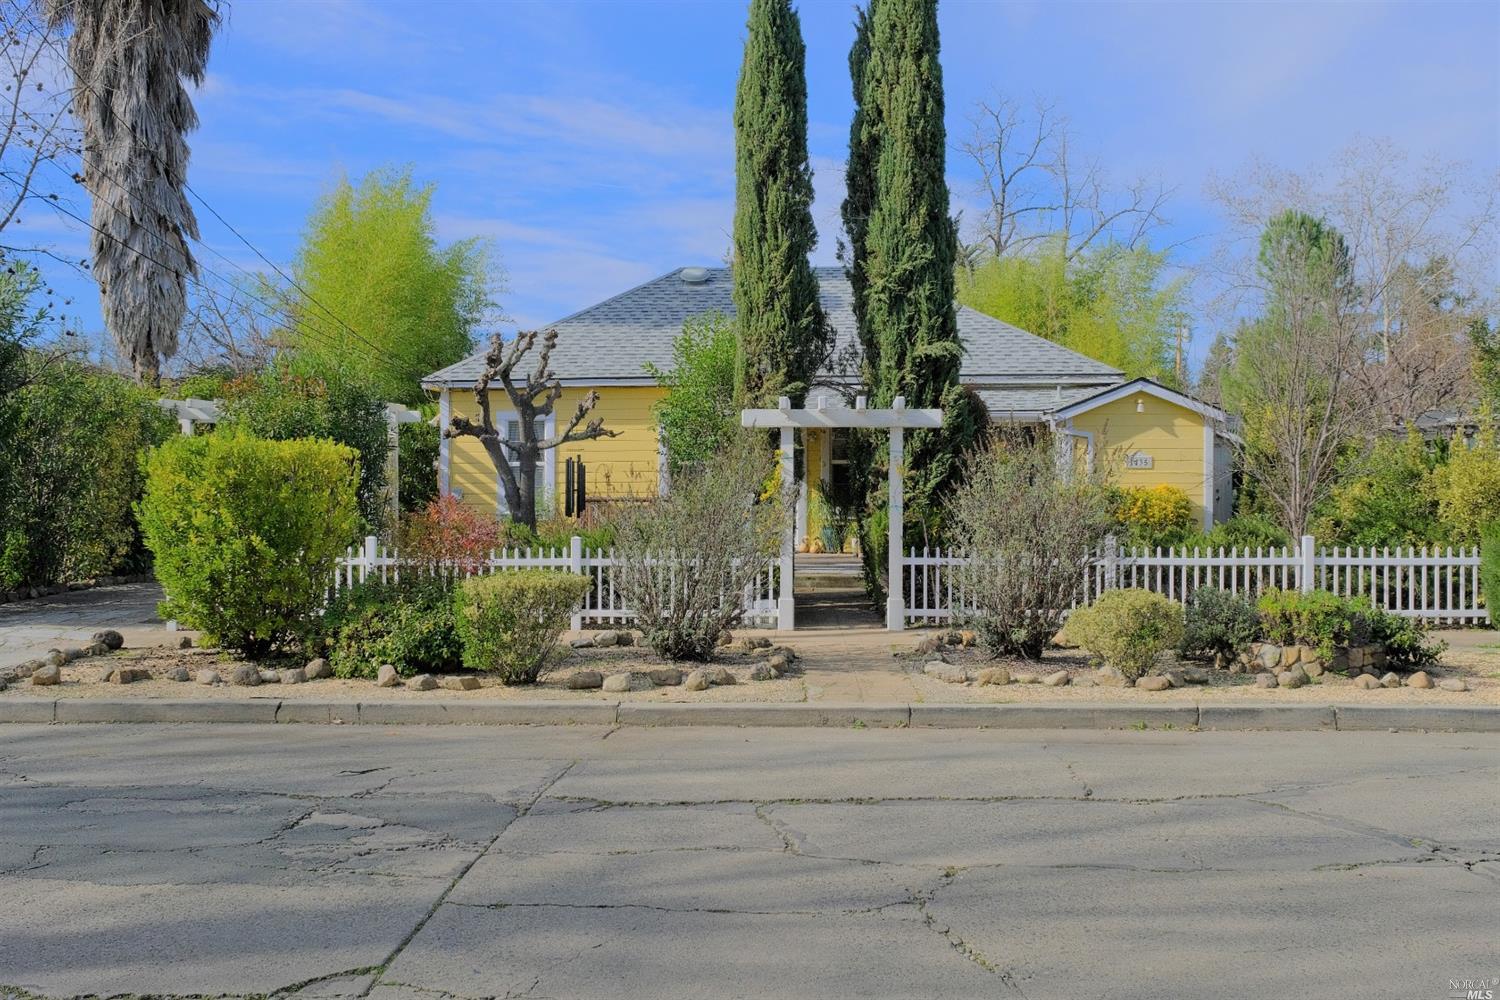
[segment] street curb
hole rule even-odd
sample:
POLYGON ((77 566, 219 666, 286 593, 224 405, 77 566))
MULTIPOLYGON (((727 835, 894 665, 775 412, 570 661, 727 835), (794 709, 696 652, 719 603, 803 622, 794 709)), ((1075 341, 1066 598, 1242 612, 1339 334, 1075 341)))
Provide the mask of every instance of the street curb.
POLYGON ((1198 709, 1196 705, 1129 706, 1114 704, 1011 703, 1003 704, 912 704, 912 727, 985 728, 1112 729, 1171 726, 1184 729, 1198 724, 1198 709))
POLYGON ((254 697, 242 700, 179 699, 173 700, 129 699, 110 700, 18 698, 0 699, 0 723, 243 723, 403 725, 581 725, 881 728, 1122 729, 1329 731, 1428 730, 1463 732, 1500 732, 1500 705, 1275 705, 1124 705, 1116 703, 912 703, 682 703, 595 701, 508 702, 449 699, 378 702, 296 700, 254 697))
POLYGON ((621 702, 618 709, 618 722, 623 725, 670 725, 675 726, 708 725, 780 727, 847 727, 857 725, 877 727, 903 727, 910 723, 911 709, 904 704, 764 703, 647 703, 621 702))

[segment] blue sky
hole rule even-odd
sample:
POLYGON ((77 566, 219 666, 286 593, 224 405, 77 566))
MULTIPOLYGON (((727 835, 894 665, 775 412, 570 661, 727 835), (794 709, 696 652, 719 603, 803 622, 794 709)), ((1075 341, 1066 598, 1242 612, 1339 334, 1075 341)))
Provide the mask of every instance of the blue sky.
MULTIPOLYGON (((195 99, 203 125, 192 137, 191 181, 197 191, 272 259, 289 260, 310 207, 336 177, 399 163, 437 185, 435 209, 442 238, 492 237, 508 281, 500 302, 514 325, 538 326, 679 265, 717 263, 729 245, 733 188, 732 106, 743 36, 743 2, 377 2, 373 0, 238 0, 215 46, 208 80, 195 99)), ((1253 156, 1296 170, 1327 161, 1357 134, 1388 137, 1417 154, 1466 161, 1481 173, 1500 169, 1500 3, 979 3, 945 0, 940 12, 950 141, 962 138, 975 100, 1000 93, 1026 101, 1039 94, 1067 111, 1079 143, 1123 179, 1147 174, 1176 189, 1162 242, 1185 242, 1178 255, 1190 265, 1221 225, 1203 188, 1210 175, 1239 172, 1253 156)), ((817 263, 833 263, 850 104, 846 59, 853 15, 850 0, 804 0, 799 4, 808 53, 810 148, 816 174, 817 263)), ((251 251, 201 211, 205 239, 246 269, 263 268, 251 251)), ((955 211, 972 202, 974 177, 966 162, 949 152, 955 211)), ((75 307, 86 330, 99 327, 95 292, 79 287, 75 307)), ((84 244, 80 236, 58 233, 62 245, 84 244)), ((1213 331, 1198 329, 1195 356, 1213 331)))

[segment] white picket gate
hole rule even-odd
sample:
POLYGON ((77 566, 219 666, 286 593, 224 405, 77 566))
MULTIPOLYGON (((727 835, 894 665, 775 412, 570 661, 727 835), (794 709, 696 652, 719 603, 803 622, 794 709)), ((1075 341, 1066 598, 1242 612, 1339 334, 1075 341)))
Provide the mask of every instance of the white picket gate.
MULTIPOLYGON (((1111 538, 1083 570, 1078 603, 1091 603, 1105 588, 1128 587, 1147 589, 1181 602, 1202 586, 1252 595, 1271 588, 1322 590, 1345 596, 1365 595, 1376 608, 1440 624, 1472 624, 1490 621, 1480 593, 1478 548, 1412 548, 1318 547, 1311 536, 1304 536, 1298 548, 1216 549, 1119 549, 1111 538)), ((903 587, 908 622, 926 624, 948 621, 966 603, 953 568, 969 561, 963 553, 911 549, 903 561, 903 587)))
MULTIPOLYGON (((484 563, 470 567, 445 566, 403 560, 395 549, 380 544, 376 536, 367 536, 361 548, 349 548, 344 556, 337 560, 332 588, 334 592, 376 578, 383 582, 400 580, 403 575, 464 577, 521 569, 563 569, 586 576, 591 582, 582 604, 573 617, 572 628, 579 629, 585 624, 627 623, 636 617, 614 585, 611 569, 621 563, 613 549, 585 549, 579 536, 572 536, 570 547, 506 548, 491 551, 484 563)), ((771 556, 742 596, 747 624, 777 628, 780 563, 771 556)))

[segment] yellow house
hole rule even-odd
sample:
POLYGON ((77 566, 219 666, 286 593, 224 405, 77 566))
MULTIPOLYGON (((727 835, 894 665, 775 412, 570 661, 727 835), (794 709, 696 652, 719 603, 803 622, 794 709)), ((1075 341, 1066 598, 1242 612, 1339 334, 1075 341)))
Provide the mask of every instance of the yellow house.
MULTIPOLYGON (((1144 379, 1126 383, 1121 371, 961 305, 956 311, 964 355, 960 378, 984 401, 994 421, 1039 427, 1073 440, 1084 461, 1111 461, 1122 482, 1134 485, 1170 484, 1182 488, 1193 500, 1205 525, 1228 516, 1230 504, 1224 413, 1188 396, 1144 379)), ((662 392, 645 367, 670 368, 673 344, 688 318, 714 312, 734 314, 729 268, 680 268, 548 325, 560 334, 551 362, 565 391, 554 410, 566 415, 590 389, 600 393, 594 414, 619 435, 546 451, 539 477, 539 515, 562 509, 568 459, 583 466, 590 501, 617 501, 652 495, 668 487, 664 449, 652 411, 662 392)), ((480 443, 472 438, 443 439, 439 468, 439 489, 484 509, 504 513, 498 477, 480 443)), ((831 483, 847 469, 839 431, 808 430, 801 440, 807 471, 798 507, 797 534, 805 543, 815 541, 823 528, 809 483, 831 483)), ((424 378, 424 386, 438 395, 442 425, 454 414, 477 416, 473 389, 483 363, 482 352, 424 378)), ((834 331, 837 357, 857 342, 850 287, 841 267, 816 267, 822 306, 834 331)), ((808 407, 820 396, 843 401, 859 392, 846 375, 828 372, 810 395, 808 407)), ((498 423, 509 406, 503 390, 493 389, 490 399, 498 423)), ((553 432, 555 417, 548 417, 546 433, 553 432)))

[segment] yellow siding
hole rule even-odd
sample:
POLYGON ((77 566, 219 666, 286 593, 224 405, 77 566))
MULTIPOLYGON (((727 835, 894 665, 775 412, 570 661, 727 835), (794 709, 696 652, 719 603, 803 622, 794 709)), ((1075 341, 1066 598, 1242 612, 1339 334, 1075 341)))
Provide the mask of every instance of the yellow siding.
MULTIPOLYGON (((664 391, 657 387, 599 387, 600 398, 590 417, 603 417, 605 429, 621 432, 618 436, 568 444, 556 451, 556 481, 549 486, 543 483, 538 501, 539 514, 558 503, 564 491, 567 458, 581 458, 587 466, 587 493, 592 499, 652 495, 657 491, 659 459, 656 428, 651 408, 664 391)), ((464 504, 489 511, 495 511, 498 491, 494 468, 481 444, 470 437, 450 440, 450 487, 461 492, 464 504)), ((553 409, 558 422, 567 421, 588 388, 567 388, 553 409)), ((472 392, 456 390, 450 396, 453 414, 478 418, 472 392)), ((497 417, 511 408, 502 389, 491 392, 492 406, 497 417)))
POLYGON ((1133 487, 1171 485, 1183 490, 1193 502, 1196 518, 1201 522, 1204 515, 1204 417, 1193 411, 1145 393, 1136 393, 1075 416, 1071 422, 1073 430, 1091 432, 1094 436, 1096 463, 1109 470, 1121 485, 1133 487), (1126 455, 1137 452, 1151 456, 1154 466, 1149 469, 1126 469, 1126 455), (1137 412, 1138 400, 1144 411, 1137 412))

